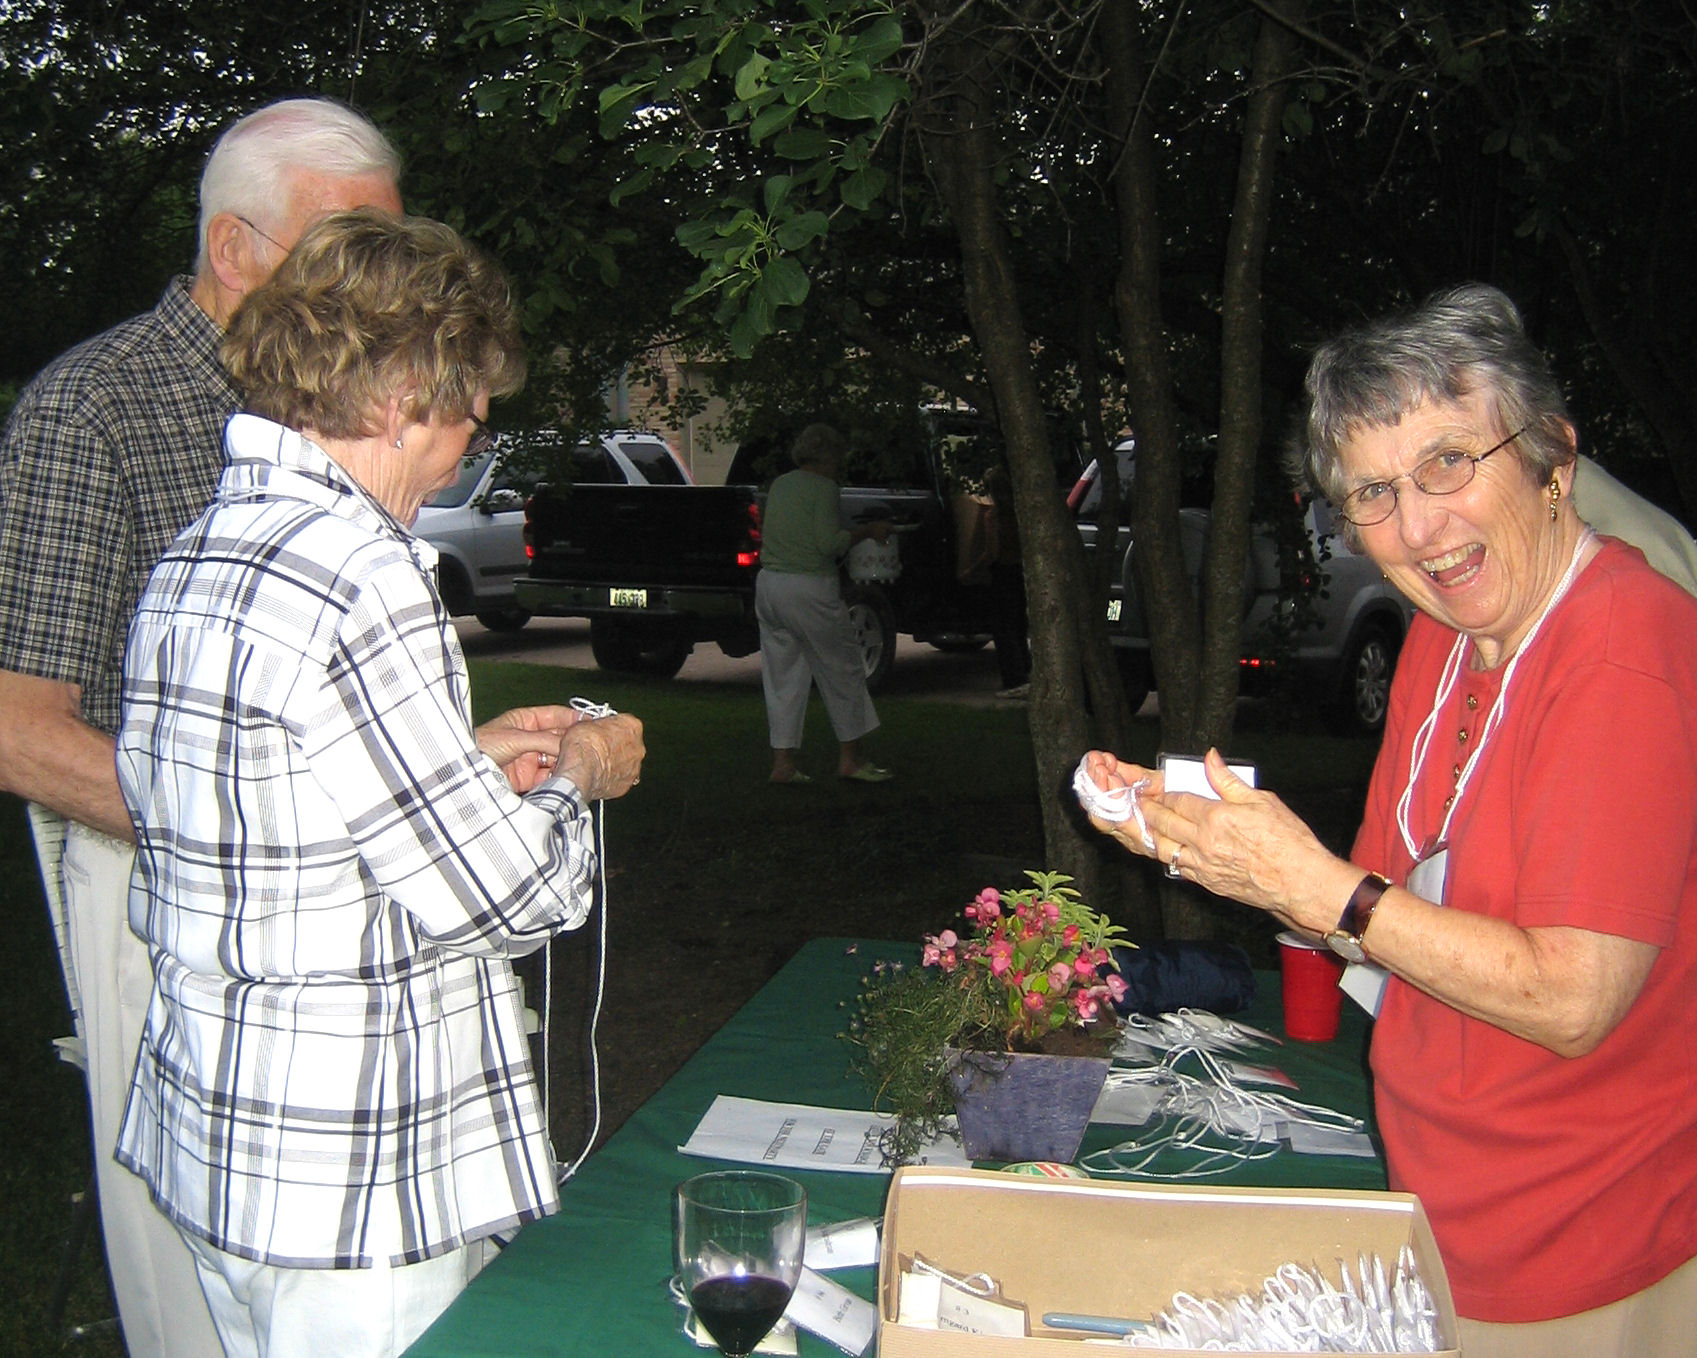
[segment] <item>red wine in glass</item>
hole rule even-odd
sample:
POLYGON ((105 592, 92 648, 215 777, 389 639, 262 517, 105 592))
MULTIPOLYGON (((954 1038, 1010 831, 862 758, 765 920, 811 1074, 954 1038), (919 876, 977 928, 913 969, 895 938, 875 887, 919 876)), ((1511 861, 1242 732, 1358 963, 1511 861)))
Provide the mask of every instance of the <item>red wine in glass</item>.
POLYGON ((735 1356, 748 1354, 756 1347, 783 1314, 792 1296, 793 1286, 774 1278, 755 1275, 730 1275, 708 1279, 694 1286, 689 1293, 691 1306, 724 1354, 735 1356))
POLYGON ((721 1171, 696 1176, 678 1187, 676 1195, 676 1262, 680 1280, 697 1316, 727 1358, 746 1358, 775 1325, 788 1305, 800 1273, 805 1245, 806 1195, 800 1183, 765 1171, 721 1171))

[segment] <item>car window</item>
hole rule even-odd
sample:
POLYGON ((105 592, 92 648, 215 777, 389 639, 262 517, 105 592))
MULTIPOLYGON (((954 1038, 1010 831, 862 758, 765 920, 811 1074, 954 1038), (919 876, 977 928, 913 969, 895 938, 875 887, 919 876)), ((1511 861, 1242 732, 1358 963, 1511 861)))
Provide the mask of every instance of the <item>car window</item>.
POLYGON ((682 485, 688 484, 678 464, 664 443, 651 439, 631 440, 618 441, 618 448, 632 464, 645 482, 652 485, 682 485))
POLYGON ((572 473, 574 484, 624 484, 625 477, 611 455, 598 441, 585 441, 575 446, 572 456, 572 473))
POLYGON ((427 503, 433 507, 450 508, 464 505, 472 495, 493 454, 489 452, 462 462, 458 477, 454 484, 436 493, 427 503))
MULTIPOLYGON (((1102 496, 1101 478, 1095 474, 1096 465, 1093 461, 1085 474, 1089 479, 1088 488, 1078 504, 1077 517, 1082 520, 1094 522, 1097 516, 1102 496)), ((1128 439, 1115 448, 1122 504, 1128 495, 1135 465, 1135 447, 1128 439)))

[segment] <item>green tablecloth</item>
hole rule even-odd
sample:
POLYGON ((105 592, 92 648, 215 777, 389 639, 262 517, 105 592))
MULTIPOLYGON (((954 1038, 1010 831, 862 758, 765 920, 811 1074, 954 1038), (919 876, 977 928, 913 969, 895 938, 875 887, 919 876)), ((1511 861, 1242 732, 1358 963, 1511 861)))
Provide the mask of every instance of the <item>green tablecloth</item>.
MULTIPOLYGON (((717 1165, 677 1152, 717 1094, 845 1108, 867 1107, 865 1083, 848 1074, 849 1047, 838 1038, 862 979, 878 956, 915 958, 912 946, 837 938, 810 942, 580 1169, 563 1191, 562 1213, 526 1227, 409 1352, 409 1358, 523 1358, 527 1355, 687 1355, 697 1351, 681 1333, 682 1314, 670 1298, 672 1190, 680 1180, 717 1165)), ((1262 1060, 1277 1065, 1300 1084, 1300 1098, 1361 1116, 1368 1112, 1364 1067, 1365 1023, 1355 1006, 1347 1004, 1343 1028, 1332 1044, 1287 1043, 1262 1060)), ((1385 1178, 1382 1160, 1299 1156, 1287 1152, 1205 1180, 1210 1183, 1383 1189, 1385 1178)), ((809 1220, 816 1224, 881 1214, 889 1176, 799 1172, 809 1195, 809 1220)), ((1281 1034, 1277 974, 1259 972, 1257 1001, 1241 1018, 1271 1033, 1281 1034)), ((869 1298, 874 1294, 874 1268, 836 1272, 836 1280, 869 1298)), ((838 1351, 804 1333, 799 1348, 804 1358, 823 1358, 838 1351)), ((1120 1140, 1119 1129, 1093 1126, 1085 1150, 1120 1140)))

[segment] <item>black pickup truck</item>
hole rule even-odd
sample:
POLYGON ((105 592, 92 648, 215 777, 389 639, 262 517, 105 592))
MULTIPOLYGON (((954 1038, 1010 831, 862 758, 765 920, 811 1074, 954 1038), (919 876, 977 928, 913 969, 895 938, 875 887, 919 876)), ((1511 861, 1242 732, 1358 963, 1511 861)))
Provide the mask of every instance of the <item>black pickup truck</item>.
MULTIPOLYGON (((676 673, 697 643, 711 641, 733 658, 758 649, 753 587, 759 564, 761 488, 748 460, 739 458, 725 486, 538 486, 528 505, 526 531, 529 573, 514 585, 519 606, 537 615, 588 618, 595 661, 606 670, 668 677, 676 673)), ((895 551, 861 569, 853 559, 845 571, 844 596, 859 635, 869 686, 876 688, 890 673, 898 632, 947 648, 982 647, 993 629, 994 600, 988 587, 963 585, 956 577, 957 548, 954 515, 940 458, 934 450, 879 487, 845 485, 842 491, 843 514, 850 524, 887 520, 896 526, 895 551)))

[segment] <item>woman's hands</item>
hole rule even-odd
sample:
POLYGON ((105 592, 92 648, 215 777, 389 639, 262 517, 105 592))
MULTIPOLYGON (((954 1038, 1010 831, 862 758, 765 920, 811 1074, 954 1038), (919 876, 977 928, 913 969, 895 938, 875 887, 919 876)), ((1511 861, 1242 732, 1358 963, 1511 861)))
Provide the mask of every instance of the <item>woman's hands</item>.
POLYGON ((645 751, 640 720, 624 714, 595 719, 569 706, 546 705, 513 709, 478 727, 475 734, 479 749, 498 764, 517 793, 526 794, 549 776, 562 776, 572 780, 588 800, 605 800, 621 796, 638 781, 645 751))
POLYGON ((1092 825, 1134 853, 1172 865, 1176 854, 1179 874, 1215 893, 1270 912, 1286 924, 1317 934, 1333 928, 1362 871, 1327 850, 1300 819, 1273 794, 1253 788, 1231 772, 1217 751, 1208 751, 1204 771, 1219 800, 1187 793, 1166 793, 1162 774, 1097 750, 1085 756, 1086 773, 1097 786, 1109 792, 1145 783, 1137 796, 1153 849, 1147 847, 1134 820, 1116 824, 1091 816, 1092 825))

